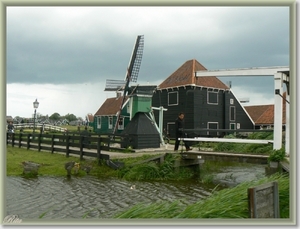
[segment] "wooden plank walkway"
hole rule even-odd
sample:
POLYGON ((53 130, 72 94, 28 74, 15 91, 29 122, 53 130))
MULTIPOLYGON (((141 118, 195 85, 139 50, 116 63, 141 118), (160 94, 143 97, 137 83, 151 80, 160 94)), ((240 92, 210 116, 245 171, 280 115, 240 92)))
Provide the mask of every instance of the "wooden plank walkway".
POLYGON ((289 172, 290 170, 290 166, 288 162, 283 161, 279 163, 281 164, 281 166, 284 171, 289 172))

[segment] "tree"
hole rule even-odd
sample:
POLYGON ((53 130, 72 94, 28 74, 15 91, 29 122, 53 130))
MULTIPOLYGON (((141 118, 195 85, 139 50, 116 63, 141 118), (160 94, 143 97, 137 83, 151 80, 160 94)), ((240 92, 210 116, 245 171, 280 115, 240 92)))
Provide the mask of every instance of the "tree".
POLYGON ((57 121, 60 119, 60 114, 58 113, 53 113, 49 118, 50 120, 57 121))
POLYGON ((76 121, 77 119, 77 117, 73 114, 69 114, 68 112, 68 114, 64 116, 66 120, 67 119, 70 123, 72 121, 76 121))

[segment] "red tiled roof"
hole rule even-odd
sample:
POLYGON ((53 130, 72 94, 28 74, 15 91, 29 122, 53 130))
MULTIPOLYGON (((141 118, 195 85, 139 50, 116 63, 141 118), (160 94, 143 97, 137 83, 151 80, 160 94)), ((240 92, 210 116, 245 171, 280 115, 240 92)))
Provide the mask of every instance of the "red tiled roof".
MULTIPOLYGON (((250 116, 254 122, 255 123, 257 124, 260 117, 268 110, 274 110, 274 105, 258 105, 254 106, 246 106, 244 107, 247 112, 250 116)), ((273 113, 271 118, 268 114, 269 119, 268 123, 273 123, 273 117, 274 119, 273 113)))
POLYGON ((194 84, 199 86, 215 88, 222 89, 229 89, 229 87, 227 86, 221 81, 216 77, 195 77, 195 73, 196 71, 207 70, 204 66, 194 59, 187 61, 173 73, 158 86, 159 89, 170 88, 180 86, 189 85, 194 84))
MULTIPOLYGON (((106 99, 106 100, 98 110, 95 114, 94 116, 101 116, 116 115, 120 108, 122 101, 123 97, 121 96, 119 97, 115 97, 106 99)), ((126 96, 125 101, 129 98, 127 97, 126 96)))
MULTIPOLYGON (((272 104, 270 105, 262 105, 250 106, 246 106, 244 107, 256 125, 270 125, 274 124, 274 105, 272 104)), ((283 100, 283 114, 282 121, 284 125, 286 122, 286 104, 284 99, 283 100)), ((284 93, 283 96, 284 98, 286 97, 286 93, 284 93)))

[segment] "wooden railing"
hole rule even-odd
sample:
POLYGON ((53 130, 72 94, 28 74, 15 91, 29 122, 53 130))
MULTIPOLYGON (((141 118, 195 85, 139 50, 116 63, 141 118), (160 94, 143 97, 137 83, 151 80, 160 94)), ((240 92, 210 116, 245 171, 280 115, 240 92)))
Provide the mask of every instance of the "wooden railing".
POLYGON ((25 123, 21 124, 14 124, 14 128, 17 129, 33 129, 35 126, 35 128, 38 132, 42 126, 44 129, 45 130, 53 130, 59 132, 65 132, 68 130, 65 128, 63 128, 59 126, 47 124, 43 124, 37 123, 35 125, 32 123, 25 123))
POLYGON ((84 156, 94 157, 98 159, 100 164, 101 159, 110 160, 109 155, 100 153, 102 150, 109 151, 116 151, 123 152, 127 149, 121 147, 122 143, 126 141, 126 137, 119 135, 94 135, 86 136, 73 133, 57 134, 43 134, 35 133, 37 134, 27 133, 7 133, 7 143, 13 147, 23 147, 29 149, 36 149, 39 151, 49 151, 52 153, 56 152, 60 152, 65 153, 67 158, 71 154, 75 155, 79 155, 81 161, 84 156))

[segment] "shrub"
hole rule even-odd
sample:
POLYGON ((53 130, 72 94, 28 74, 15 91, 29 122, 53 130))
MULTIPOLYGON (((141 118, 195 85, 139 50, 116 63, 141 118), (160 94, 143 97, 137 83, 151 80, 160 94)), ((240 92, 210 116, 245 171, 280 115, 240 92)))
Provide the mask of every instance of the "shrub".
POLYGON ((271 162, 269 161, 279 162, 283 160, 284 160, 286 153, 285 154, 285 150, 286 149, 282 148, 278 150, 272 150, 269 156, 268 161, 271 162))

